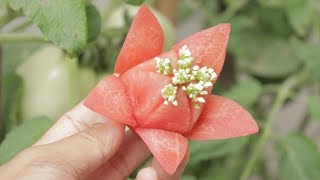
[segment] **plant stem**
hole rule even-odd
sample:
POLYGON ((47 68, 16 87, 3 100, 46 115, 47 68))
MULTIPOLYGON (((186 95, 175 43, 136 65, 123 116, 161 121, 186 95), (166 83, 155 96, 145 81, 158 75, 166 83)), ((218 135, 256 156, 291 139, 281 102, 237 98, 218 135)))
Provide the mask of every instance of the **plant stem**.
POLYGON ((287 98, 289 98, 292 90, 301 84, 303 84, 305 80, 307 80, 309 76, 309 72, 307 70, 303 69, 302 71, 290 77, 283 83, 278 92, 274 103, 267 118, 267 123, 264 130, 262 134, 258 140, 244 169, 240 177, 240 180, 247 180, 251 173, 252 169, 253 169, 255 164, 264 145, 269 138, 272 134, 272 129, 274 121, 275 123, 276 116, 279 111, 285 102, 287 98))
POLYGON ((302 121, 299 125, 297 130, 301 132, 304 132, 306 130, 309 123, 309 121, 310 117, 308 113, 306 111, 306 113, 302 121))
POLYGON ((72 107, 79 103, 80 99, 80 95, 79 86, 80 88, 79 82, 80 84, 79 80, 78 59, 75 57, 66 57, 65 60, 66 60, 68 64, 69 80, 69 98, 70 96, 69 102, 69 106, 72 107))
POLYGON ((280 85, 276 84, 266 84, 268 85, 264 85, 263 89, 262 94, 275 93, 277 93, 280 88, 280 85))
POLYGON ((43 43, 48 42, 43 36, 35 35, 26 34, 20 33, 3 33, 1 34, 0 35, 0 43, 13 43, 24 42, 28 41, 35 42, 43 43))
MULTIPOLYGON (((4 103, 1 103, 0 106, 0 119, 1 117, 0 124, 0 143, 3 139, 5 134, 4 121, 3 122, 4 117, 3 113, 5 112, 3 112, 4 106, 3 108, 4 103)), ((3 58, 2 53, 2 47, 0 47, 0 72, 2 75, 2 56, 3 58)), ((3 102, 3 96, 2 98, 3 92, 3 88, 1 88, 0 101, 3 102)), ((0 81, 2 87, 2 85, 3 80, 1 76, 0 81)))

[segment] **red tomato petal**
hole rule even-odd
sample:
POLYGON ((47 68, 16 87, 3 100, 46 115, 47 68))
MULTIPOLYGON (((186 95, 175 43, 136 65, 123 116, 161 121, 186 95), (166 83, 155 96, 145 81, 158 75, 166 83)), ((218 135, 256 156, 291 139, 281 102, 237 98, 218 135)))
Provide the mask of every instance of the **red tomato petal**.
POLYGON ((171 49, 178 51, 183 45, 187 45, 196 61, 193 63, 201 66, 199 67, 205 66, 213 68, 217 74, 220 74, 222 67, 224 63, 226 51, 230 30, 230 24, 226 23, 225 24, 221 24, 199 32, 192 35, 181 41, 171 49))
POLYGON ((98 113, 103 116, 109 119, 116 120, 123 123, 127 124, 131 126, 135 126, 136 124, 133 114, 132 108, 129 101, 129 97, 126 94, 125 88, 121 80, 112 74, 111 76, 108 76, 101 81, 99 83, 89 94, 85 100, 84 105, 93 111, 98 113))
MULTIPOLYGON (((188 99, 190 111, 190 122, 188 130, 192 129, 199 117, 202 112, 205 105, 206 104, 200 103, 198 103, 199 107, 200 107, 199 109, 195 109, 194 106, 194 104, 192 100, 190 99, 188 99)), ((202 97, 206 100, 209 96, 210 95, 205 95, 203 96, 202 97)), ((208 90, 208 92, 211 92, 211 90, 208 90)))
POLYGON ((122 48, 117 59, 115 67, 115 73, 119 74, 123 73, 134 66, 144 61, 152 58, 161 53, 163 49, 164 41, 164 36, 163 31, 157 19, 146 5, 142 5, 138 12, 133 21, 122 48))
POLYGON ((161 165, 168 174, 172 174, 174 173, 184 157, 187 149, 188 144, 188 140, 185 137, 178 133, 172 132, 156 129, 140 129, 140 128, 135 130, 137 133, 142 139, 146 144, 156 159, 161 165))
POLYGON ((212 95, 206 99, 207 101, 202 113, 199 118, 192 130, 187 136, 188 138, 196 140, 206 140, 219 139, 232 138, 257 133, 259 129, 256 123, 251 115, 237 103, 229 99, 220 96, 212 95))
POLYGON ((162 102, 159 107, 158 107, 150 113, 150 115, 145 118, 145 121, 141 122, 141 123, 139 127, 146 128, 154 128, 161 129, 169 131, 176 131, 174 132, 184 133, 190 130, 191 128, 189 130, 190 124, 190 112, 188 100, 186 93, 182 89, 178 89, 176 99, 178 103, 178 107, 171 104, 167 105, 164 105, 163 102, 164 100, 162 98, 162 102))
POLYGON ((161 91, 165 86, 171 82, 171 78, 154 72, 138 71, 132 71, 130 70, 120 76, 120 79, 124 82, 125 88, 132 103, 132 107, 134 108, 134 115, 138 124, 138 125, 144 122, 149 114, 155 109, 161 105, 164 101, 162 96, 161 91))

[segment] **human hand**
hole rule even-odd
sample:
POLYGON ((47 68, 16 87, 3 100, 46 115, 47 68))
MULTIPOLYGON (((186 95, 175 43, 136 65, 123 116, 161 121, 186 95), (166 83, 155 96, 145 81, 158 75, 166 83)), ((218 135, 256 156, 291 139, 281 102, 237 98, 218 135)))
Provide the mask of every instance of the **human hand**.
MULTIPOLYGON (((0 167, 0 173, 1 179, 76 179, 112 179, 110 180, 124 179, 128 176, 150 155, 150 151, 144 143, 135 133, 131 132, 125 133, 124 125, 114 121, 106 120, 99 115, 89 110, 81 103, 73 109, 65 114, 44 134, 42 138, 31 147, 18 154, 14 159, 0 167)), ((180 166, 174 174, 170 175, 165 172, 157 161, 154 158, 150 166, 140 170, 136 178, 137 180, 170 179, 178 179, 182 173, 188 161, 189 154, 188 152, 180 166)))

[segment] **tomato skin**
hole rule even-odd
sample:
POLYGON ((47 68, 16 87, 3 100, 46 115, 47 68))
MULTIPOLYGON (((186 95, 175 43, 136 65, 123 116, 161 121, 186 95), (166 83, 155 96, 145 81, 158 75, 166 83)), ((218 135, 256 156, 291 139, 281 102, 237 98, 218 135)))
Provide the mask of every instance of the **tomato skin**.
POLYGON ((48 46, 41 49, 28 58, 17 68, 17 72, 23 79, 24 90, 22 108, 23 119, 31 119, 34 117, 44 115, 54 120, 58 119, 62 114, 68 110, 74 105, 82 100, 90 90, 96 83, 96 76, 94 72, 86 68, 78 68, 77 59, 68 58, 62 50, 54 46, 48 46))
POLYGON ((164 34, 160 24, 149 8, 144 4, 139 10, 132 23, 116 61, 115 65, 114 72, 118 74, 122 74, 133 67, 141 63, 158 55, 163 51, 164 41, 164 34))

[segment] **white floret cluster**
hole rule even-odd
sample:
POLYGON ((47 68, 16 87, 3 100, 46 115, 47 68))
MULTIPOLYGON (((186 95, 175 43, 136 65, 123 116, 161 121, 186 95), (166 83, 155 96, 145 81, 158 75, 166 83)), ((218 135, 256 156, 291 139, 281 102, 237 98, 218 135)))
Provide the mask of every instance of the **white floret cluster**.
POLYGON ((155 65, 156 63, 157 72, 165 75, 170 75, 171 73, 171 59, 168 58, 162 59, 158 57, 155 57, 154 59, 155 65))
POLYGON ((175 85, 176 85, 180 84, 178 85, 184 84, 190 81, 191 76, 192 76, 190 72, 191 72, 190 68, 185 68, 187 69, 177 69, 179 70, 173 69, 173 75, 174 75, 172 79, 172 83, 175 85))
POLYGON ((191 52, 185 44, 179 51, 179 57, 178 61, 179 69, 187 69, 191 67, 189 66, 191 66, 194 59, 191 55, 191 52))
POLYGON ((175 98, 176 98, 177 90, 177 86, 171 85, 173 84, 169 84, 167 85, 161 90, 162 96, 163 97, 165 101, 164 102, 165 105, 169 105, 167 104, 171 103, 176 106, 178 105, 178 104, 175 98))
MULTIPOLYGON (((162 95, 164 99, 164 104, 168 105, 171 103, 176 106, 178 105, 176 98, 177 90, 179 86, 184 90, 190 99, 192 99, 195 108, 200 108, 199 103, 206 103, 205 99, 200 96, 208 94, 207 89, 213 85, 211 81, 217 78, 217 74, 215 72, 212 68, 208 68, 205 66, 200 68, 200 67, 196 65, 192 67, 191 66, 194 60, 192 56, 191 52, 185 44, 179 51, 178 68, 172 70, 173 75, 172 79, 172 83, 165 86, 161 91, 162 95)), ((163 59, 156 57, 154 60, 157 68, 157 72, 166 75, 171 75, 171 60, 167 58, 163 59)))

